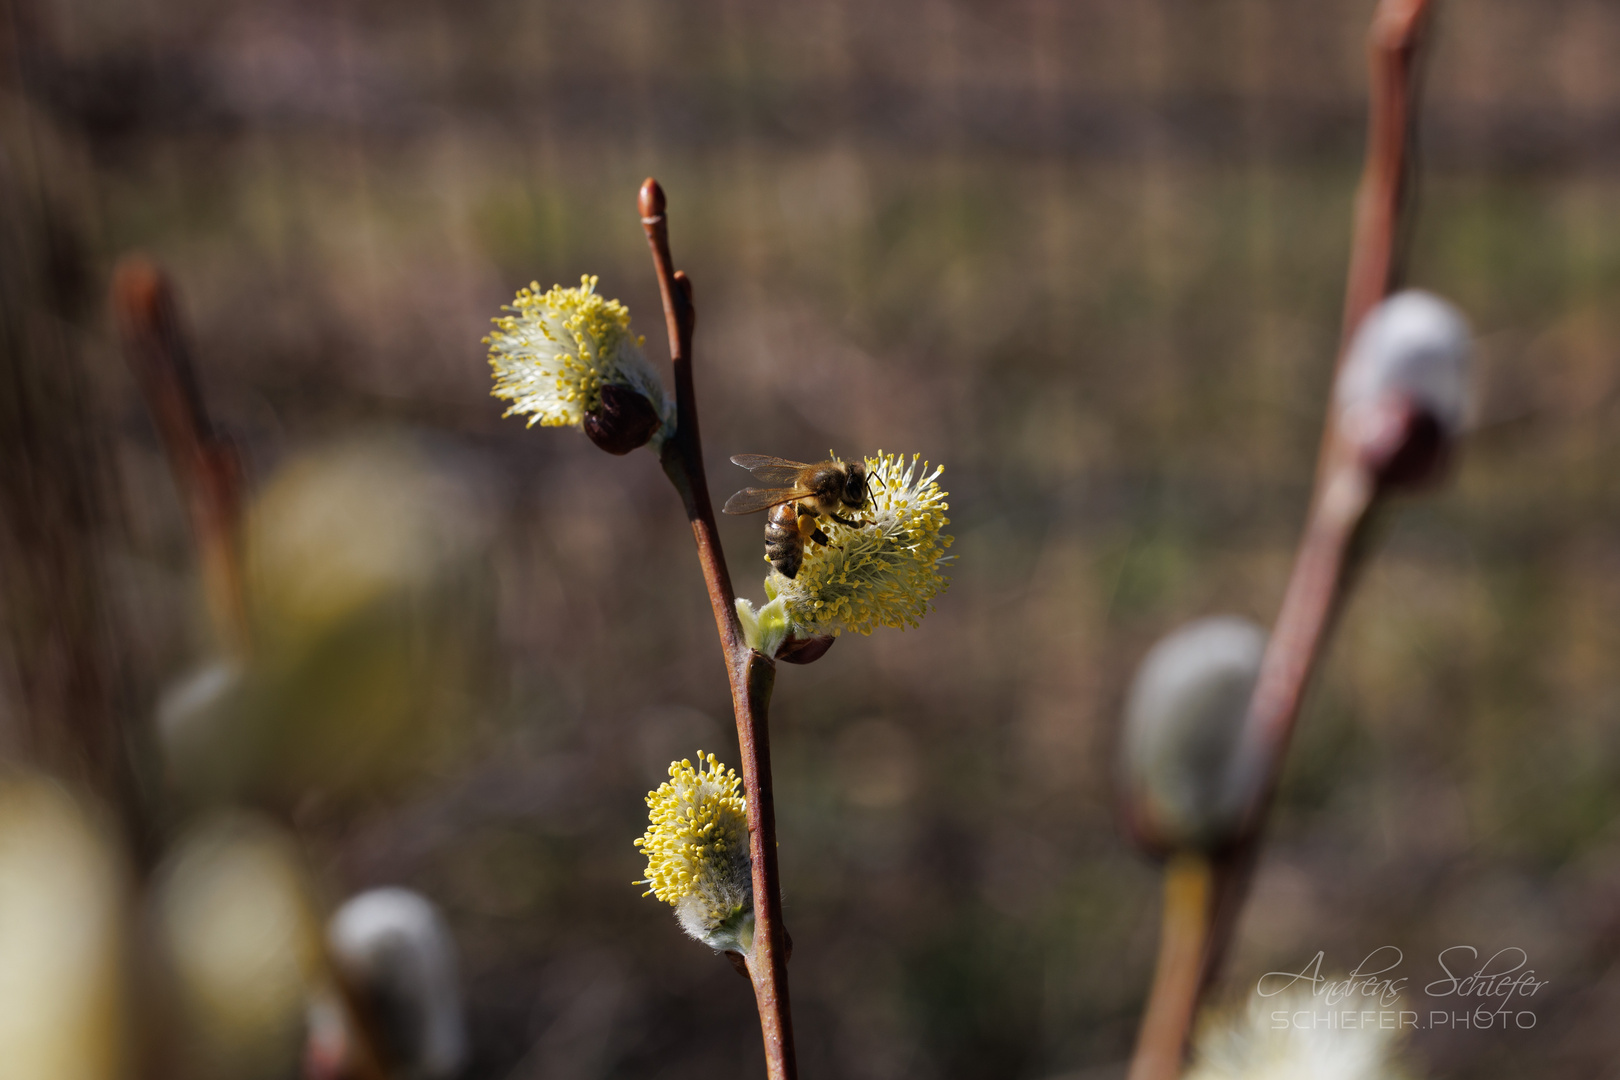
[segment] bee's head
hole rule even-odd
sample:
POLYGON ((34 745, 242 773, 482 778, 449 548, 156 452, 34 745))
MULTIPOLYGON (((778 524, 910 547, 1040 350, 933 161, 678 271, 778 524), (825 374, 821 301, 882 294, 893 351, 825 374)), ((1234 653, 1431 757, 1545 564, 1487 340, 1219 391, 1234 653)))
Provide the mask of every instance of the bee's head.
POLYGON ((842 499, 849 506, 858 508, 864 506, 868 496, 868 486, 867 471, 863 462, 846 463, 842 499))

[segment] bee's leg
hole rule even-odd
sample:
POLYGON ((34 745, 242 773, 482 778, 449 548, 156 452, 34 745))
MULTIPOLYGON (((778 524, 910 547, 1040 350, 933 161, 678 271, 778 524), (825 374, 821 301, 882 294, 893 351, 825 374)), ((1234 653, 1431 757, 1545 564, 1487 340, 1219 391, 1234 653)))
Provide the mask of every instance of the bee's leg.
POLYGON ((830 538, 818 527, 816 515, 812 514, 801 513, 796 521, 801 535, 808 540, 812 541, 821 546, 827 546, 830 542, 830 538))
POLYGON ((844 525, 857 528, 863 528, 872 523, 866 521, 849 519, 836 514, 829 514, 828 517, 837 522, 844 525))

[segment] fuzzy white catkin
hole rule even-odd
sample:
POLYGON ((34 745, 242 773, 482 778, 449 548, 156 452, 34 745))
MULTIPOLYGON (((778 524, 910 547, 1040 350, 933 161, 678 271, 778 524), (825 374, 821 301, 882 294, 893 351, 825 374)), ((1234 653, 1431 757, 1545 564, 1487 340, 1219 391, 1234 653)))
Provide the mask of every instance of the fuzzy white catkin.
POLYGON ((1385 299, 1370 312, 1357 329, 1338 380, 1336 395, 1341 410, 1373 401, 1392 393, 1407 395, 1433 415, 1448 433, 1455 433, 1463 422, 1469 390, 1470 332, 1466 320, 1454 306, 1432 294, 1419 290, 1404 290, 1385 299))
POLYGON ((1347 1027, 1332 1022, 1353 1003, 1343 1002, 1333 1009, 1307 991, 1290 991, 1274 997, 1252 999, 1245 1013, 1209 1016, 1201 1023, 1191 1066, 1183 1080, 1417 1080, 1417 1074, 1406 1064, 1401 1030, 1375 1024, 1347 1027))
POLYGON ((123 880, 116 855, 90 814, 64 789, 45 779, 10 774, 0 776, 0 1076, 45 1080, 112 1080, 123 1075, 125 921, 123 880))
POLYGON ((182 1050, 189 1062, 188 1075, 260 1079, 283 1076, 299 1062, 305 1001, 320 977, 319 924, 299 854, 290 837, 267 819, 226 812, 193 825, 175 844, 157 875, 151 899, 151 917, 163 966, 170 974, 179 1009, 182 1050))
POLYGON ((372 890, 351 898, 332 916, 327 929, 328 946, 334 962, 366 1002, 387 1045, 383 1048, 402 1076, 415 1080, 443 1080, 458 1073, 465 1057, 466 1042, 452 938, 434 904, 410 889, 391 887, 372 890))
POLYGON ((1242 812, 1260 775, 1257 763, 1244 760, 1236 750, 1267 638, 1262 630, 1246 618, 1216 615, 1191 622, 1159 641, 1142 660, 1127 699, 1123 757, 1126 778, 1156 837, 1177 847, 1199 847, 1222 840, 1242 812))

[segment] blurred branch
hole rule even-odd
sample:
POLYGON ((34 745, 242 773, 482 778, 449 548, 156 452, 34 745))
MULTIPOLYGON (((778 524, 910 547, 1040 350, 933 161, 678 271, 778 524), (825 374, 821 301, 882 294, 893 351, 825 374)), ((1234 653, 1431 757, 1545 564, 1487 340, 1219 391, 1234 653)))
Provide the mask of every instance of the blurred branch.
MULTIPOLYGON (((140 388, 167 455, 173 477, 185 503, 202 568, 206 596, 219 635, 237 658, 249 658, 252 644, 242 546, 243 474, 235 445, 217 433, 204 403, 172 286, 160 268, 140 255, 123 259, 113 274, 112 296, 126 359, 140 388)), ((325 963, 332 976, 352 1036, 344 1080, 387 1080, 388 1072, 378 1052, 379 1036, 373 1019, 337 964, 325 963)))
POLYGON ((127 362, 135 376, 168 457, 172 473, 186 506, 202 567, 205 591, 217 631, 233 652, 244 658, 251 649, 241 542, 242 471, 235 447, 216 433, 204 405, 172 287, 159 267, 140 256, 129 256, 118 265, 113 278, 113 301, 127 362))
MULTIPOLYGON (((1260 799, 1250 810, 1245 846, 1256 845, 1271 804, 1304 694, 1351 573, 1356 535, 1381 489, 1378 479, 1337 422, 1338 412, 1330 402, 1312 504, 1291 575, 1263 660, 1245 727, 1245 744, 1256 746, 1269 771, 1260 799)), ((1369 312, 1394 287, 1396 242, 1401 230, 1414 120, 1414 78, 1429 6, 1428 0, 1382 0, 1374 15, 1369 45, 1371 104, 1367 161, 1357 198, 1345 305, 1336 370, 1342 366, 1353 334, 1369 312)), ((1216 976, 1257 863, 1254 853, 1239 851, 1224 859, 1217 870, 1217 913, 1205 969, 1206 984, 1216 976)))
POLYGON ((347 1054, 341 1063, 342 1073, 335 1077, 329 1077, 309 1068, 307 1061, 305 1080, 390 1080, 390 1075, 377 1049, 385 1043, 377 1018, 367 1004, 365 998, 353 980, 333 958, 328 944, 323 941, 322 966, 330 976, 351 1037, 346 1044, 347 1054))
MULTIPOLYGON (((1165 920, 1155 978, 1130 1074, 1131 1080, 1157 1080, 1178 1076, 1199 1002, 1219 972, 1252 881, 1260 841, 1304 694, 1353 568, 1356 536, 1381 490, 1380 476, 1362 447, 1342 431, 1330 401, 1310 511, 1279 613, 1267 645, 1243 727, 1241 745, 1265 771, 1237 839, 1215 858, 1207 891, 1196 894, 1203 910, 1194 914, 1189 870, 1174 860, 1166 869, 1165 920), (1188 955, 1196 946, 1202 954, 1189 976, 1188 955)), ((1428 0, 1381 0, 1373 18, 1369 41, 1370 111, 1365 167, 1357 195, 1343 321, 1335 369, 1342 367, 1352 336, 1370 310, 1391 291, 1407 190, 1414 111, 1416 66, 1424 39, 1428 0)), ((1397 435, 1412 439, 1410 421, 1397 435)))
POLYGON ((1267 768, 1258 799, 1245 816, 1245 827, 1236 844, 1217 859, 1211 930, 1202 968, 1201 984, 1206 990, 1216 977, 1236 928, 1257 865, 1260 836, 1272 804, 1301 703, 1352 571, 1356 537, 1378 493, 1377 480, 1341 439, 1335 439, 1328 449, 1324 483, 1310 515, 1276 621, 1268 641, 1242 735, 1243 750, 1267 768))
POLYGON ((674 371, 677 405, 677 430, 664 444, 660 461, 680 495, 692 528, 727 667, 737 727, 748 820, 755 915, 754 946, 745 959, 759 1010, 768 1074, 774 1080, 793 1080, 797 1073, 786 970, 787 948, 783 929, 768 734, 768 707, 775 677, 775 662, 746 646, 736 612, 736 599, 719 538, 703 465, 691 356, 692 334, 695 314, 690 283, 684 272, 674 270, 669 247, 664 192, 651 177, 641 186, 639 206, 660 286, 674 371))
POLYGON ((1178 1076, 1200 990, 1203 959, 1211 930, 1212 866, 1202 854, 1184 853, 1173 856, 1165 868, 1160 948, 1152 989, 1139 1032, 1137 1047, 1127 1080, 1178 1076))
POLYGON ((1353 333, 1370 309, 1396 286, 1398 245, 1402 234, 1402 217, 1411 171, 1417 85, 1417 65, 1430 6, 1428 0, 1382 0, 1374 15, 1368 44, 1370 73, 1368 138, 1363 175, 1357 193, 1339 352, 1340 364, 1353 333))

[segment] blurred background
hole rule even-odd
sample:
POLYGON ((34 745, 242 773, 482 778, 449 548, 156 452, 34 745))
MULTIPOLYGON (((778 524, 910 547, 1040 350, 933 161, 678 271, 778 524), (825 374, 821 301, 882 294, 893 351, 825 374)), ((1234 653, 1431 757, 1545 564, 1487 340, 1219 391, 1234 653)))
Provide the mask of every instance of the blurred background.
MULTIPOLYGON (((1111 776, 1121 699, 1150 643, 1188 618, 1225 611, 1271 622, 1306 505, 1334 349, 1365 117, 1367 0, 1017 0, 776 5, 745 0, 166 2, 7 0, 0 30, 0 269, 7 371, 0 434, 4 660, 0 745, 86 789, 131 876, 150 871, 210 806, 255 806, 288 823, 321 910, 371 885, 411 885, 441 905, 460 951, 473 1079, 750 1076, 763 1067, 750 988, 636 887, 645 793, 698 748, 738 764, 724 673, 685 518, 651 453, 609 459, 576 434, 501 420, 480 339, 517 288, 599 274, 662 364, 668 354, 635 194, 648 174, 666 186, 675 259, 696 285, 696 368, 711 486, 720 498, 745 480, 728 455, 916 452, 945 465, 957 559, 951 588, 919 629, 843 640, 816 665, 779 672, 772 735, 795 1020, 806 1077, 1096 1079, 1122 1075, 1156 949, 1158 872, 1120 837, 1111 776), (106 296, 113 262, 138 249, 172 273, 208 410, 245 456, 252 597, 262 650, 245 673, 211 623, 184 503, 120 347, 106 296)), ((1480 378, 1471 431, 1449 487, 1393 509, 1310 697, 1227 983, 1241 1003, 1259 974, 1325 953, 1330 971, 1394 944, 1420 987, 1441 947, 1523 948, 1541 979, 1533 1031, 1421 1032, 1411 1048, 1424 1071, 1449 1077, 1607 1076, 1620 1047, 1620 667, 1620 424, 1620 8, 1600 0, 1443 4, 1426 70, 1420 183, 1405 280, 1448 296, 1474 320, 1480 378)), ((740 593, 763 600, 760 519, 720 523, 740 593)))

